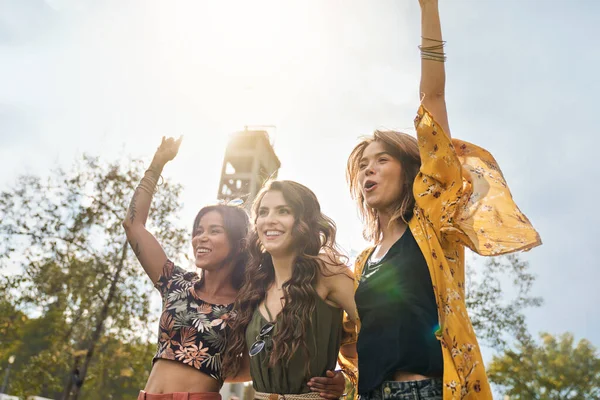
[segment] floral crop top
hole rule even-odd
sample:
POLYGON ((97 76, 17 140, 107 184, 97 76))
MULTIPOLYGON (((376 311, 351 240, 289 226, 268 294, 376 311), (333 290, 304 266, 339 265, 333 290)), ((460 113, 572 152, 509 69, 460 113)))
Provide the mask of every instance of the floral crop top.
POLYGON ((197 273, 187 271, 174 265, 171 261, 167 261, 155 286, 161 293, 163 306, 159 326, 158 348, 153 360, 161 359, 174 360, 193 367, 219 381, 223 381, 221 374, 222 353, 225 349, 229 320, 232 316, 233 304, 225 305, 219 305, 207 303, 198 297, 195 288, 201 279, 197 273))

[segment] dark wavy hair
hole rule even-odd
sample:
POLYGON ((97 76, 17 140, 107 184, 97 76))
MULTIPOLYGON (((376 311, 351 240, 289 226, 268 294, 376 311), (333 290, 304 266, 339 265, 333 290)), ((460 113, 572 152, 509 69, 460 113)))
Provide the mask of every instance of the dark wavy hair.
MULTIPOLYGON (((223 219, 224 229, 231 248, 229 254, 222 264, 224 265, 230 262, 234 262, 234 269, 232 275, 232 281, 234 288, 238 290, 242 287, 246 266, 248 262, 248 257, 246 241, 250 226, 250 221, 247 212, 242 208, 238 206, 222 204, 204 206, 198 213, 194 221, 192 232, 192 238, 198 228, 201 218, 208 213, 214 211, 218 212, 223 219)), ((197 283, 202 286, 203 280, 203 274, 201 274, 201 280, 197 283)))
POLYGON ((363 194, 358 179, 360 161, 367 146, 374 142, 380 142, 391 156, 401 163, 402 171, 401 179, 397 184, 402 186, 402 191, 394 206, 390 224, 400 220, 406 223, 412 218, 415 205, 415 200, 413 192, 413 184, 421 166, 421 160, 417 140, 412 136, 405 133, 393 131, 382 131, 376 130, 373 135, 365 138, 353 149, 348 159, 346 175, 352 197, 357 203, 359 213, 364 224, 363 235, 365 239, 378 243, 381 239, 382 228, 379 222, 377 211, 369 207, 363 194))
MULTIPOLYGON (((280 191, 292 211, 295 221, 292 230, 293 241, 297 255, 293 266, 292 277, 282 285, 285 304, 281 312, 277 317, 278 331, 273 337, 273 345, 268 364, 272 366, 280 362, 287 364, 295 352, 301 347, 307 356, 304 374, 308 374, 310 356, 307 342, 306 333, 316 306, 316 292, 315 287, 319 274, 331 275, 324 268, 318 254, 325 253, 334 265, 345 267, 335 243, 336 227, 334 222, 322 213, 316 195, 310 189, 294 181, 268 181, 253 202, 253 219, 256 223, 258 210, 265 194, 270 191, 280 191)), ((255 310, 265 298, 265 294, 274 281, 275 276, 273 264, 270 254, 266 252, 259 239, 255 228, 249 234, 248 247, 250 258, 246 271, 245 280, 234 305, 237 315, 233 322, 223 362, 223 371, 226 376, 235 376, 239 371, 242 353, 246 351, 245 332, 255 310)))

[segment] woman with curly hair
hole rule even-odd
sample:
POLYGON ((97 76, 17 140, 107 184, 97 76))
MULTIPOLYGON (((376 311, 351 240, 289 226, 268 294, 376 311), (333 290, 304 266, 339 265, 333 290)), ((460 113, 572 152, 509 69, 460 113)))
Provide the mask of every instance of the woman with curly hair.
MULTIPOLYGON (((221 400, 219 392, 224 382, 221 365, 228 338, 229 326, 234 315, 232 308, 243 281, 248 259, 246 240, 250 225, 248 215, 244 209, 235 205, 219 204, 203 207, 194 219, 191 243, 194 251, 195 263, 200 272, 187 271, 175 265, 167 256, 156 238, 145 227, 153 194, 163 167, 177 155, 181 139, 164 138, 151 164, 137 188, 131 201, 127 216, 123 223, 128 240, 140 263, 162 296, 162 311, 159 326, 157 351, 153 359, 152 369, 144 390, 140 391, 138 400, 221 400)), ((342 395, 343 388, 338 384, 323 392, 324 396, 330 397, 342 395)), ((246 381, 248 374, 241 371, 240 375, 230 381, 246 381)))
POLYGON ((237 315, 234 321, 223 366, 226 375, 237 375, 247 356, 257 400, 282 396, 289 400, 297 398, 317 398, 319 394, 311 391, 308 382, 311 376, 330 376, 336 364, 342 333, 342 314, 345 309, 351 318, 357 318, 353 295, 353 278, 335 244, 335 223, 322 213, 317 199, 313 192, 301 184, 291 181, 271 181, 262 189, 253 204, 254 228, 249 237, 248 248, 250 259, 246 272, 246 280, 239 293, 234 308, 237 315))

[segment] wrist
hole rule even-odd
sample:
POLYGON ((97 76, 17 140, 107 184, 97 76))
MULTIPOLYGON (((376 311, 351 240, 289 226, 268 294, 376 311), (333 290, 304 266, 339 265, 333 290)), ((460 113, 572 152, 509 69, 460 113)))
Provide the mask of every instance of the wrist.
POLYGON ((342 369, 338 370, 335 370, 335 373, 339 373, 344 379, 344 388, 342 392, 341 397, 345 397, 349 394, 346 392, 345 393, 345 389, 347 382, 350 382, 352 385, 352 382, 347 375, 342 369))
POLYGON ((168 161, 164 160, 160 157, 155 156, 152 161, 148 169, 148 170, 152 170, 158 172, 159 174, 163 172, 162 171, 167 162, 168 161))
POLYGON ((436 0, 421 0, 420 2, 420 6, 422 10, 432 11, 438 9, 438 1, 436 0))

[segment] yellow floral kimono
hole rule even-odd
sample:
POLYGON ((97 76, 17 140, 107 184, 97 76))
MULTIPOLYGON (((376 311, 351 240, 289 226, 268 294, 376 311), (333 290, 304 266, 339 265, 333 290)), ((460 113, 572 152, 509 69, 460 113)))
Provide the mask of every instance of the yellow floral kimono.
MULTIPOLYGON (((539 235, 515 204, 502 174, 492 155, 485 150, 472 144, 455 139, 450 139, 425 108, 420 106, 415 122, 422 165, 414 183, 414 194, 416 201, 414 216, 409 222, 409 227, 425 258, 430 272, 437 304, 440 328, 435 334, 441 342, 444 364, 443 399, 493 399, 485 371, 480 349, 466 309, 464 285, 465 279, 464 245, 480 255, 493 256, 521 250, 528 250, 541 244, 539 235)), ((357 258, 355 266, 355 290, 367 259, 373 247, 362 252, 357 258)), ((345 319, 344 326, 346 333, 343 344, 355 342, 360 328, 345 319)), ((340 363, 347 372, 356 372, 356 360, 343 359, 340 355, 340 363)))

